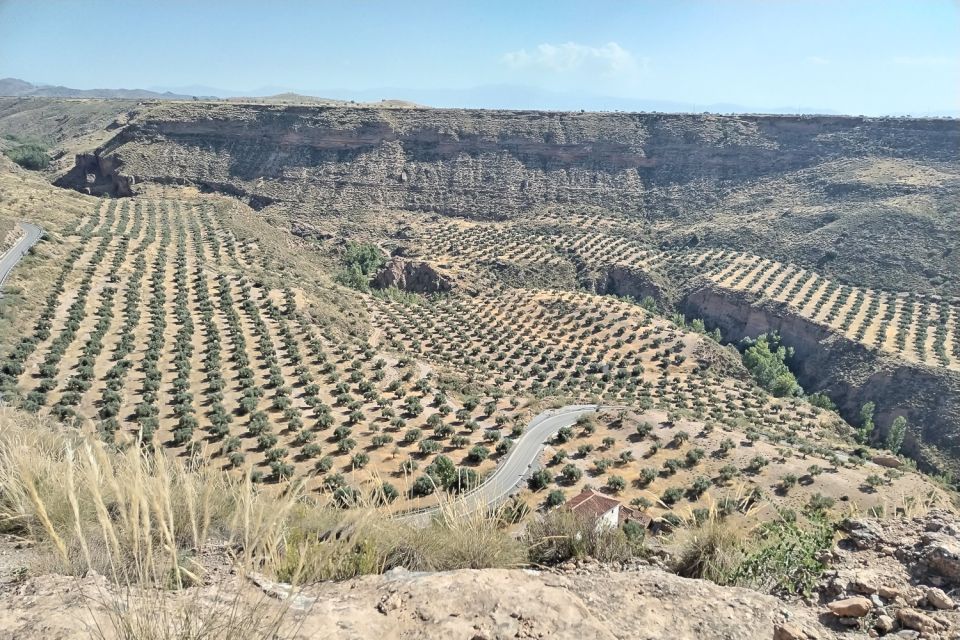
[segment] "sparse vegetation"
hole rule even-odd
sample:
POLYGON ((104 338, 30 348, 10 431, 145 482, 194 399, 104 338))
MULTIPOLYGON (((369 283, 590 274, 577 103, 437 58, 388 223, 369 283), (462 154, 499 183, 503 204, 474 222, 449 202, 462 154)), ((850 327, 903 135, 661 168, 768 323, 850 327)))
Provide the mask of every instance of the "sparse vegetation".
POLYGON ((826 567, 816 557, 832 543, 833 527, 821 518, 812 518, 802 525, 793 520, 781 519, 762 524, 756 531, 746 534, 714 510, 698 523, 680 533, 676 542, 678 549, 676 569, 683 576, 706 578, 718 583, 748 586, 768 592, 790 594, 808 594, 826 567))
MULTIPOLYGON (((373 510, 371 502, 357 503, 358 512, 340 511, 309 500, 292 484, 287 492, 258 491, 253 484, 202 463, 189 465, 169 460, 161 450, 150 452, 131 447, 120 453, 90 437, 57 429, 39 420, 8 410, 0 417, 0 513, 5 531, 35 539, 63 573, 81 575, 93 568, 118 584, 183 587, 202 581, 204 567, 190 559, 193 554, 225 541, 242 547, 241 567, 265 569, 280 579, 293 582, 344 578, 401 565, 433 570, 462 567, 513 566, 523 561, 523 547, 498 528, 496 519, 477 514, 455 512, 426 529, 405 525, 373 510), (347 522, 353 522, 351 535, 332 544, 324 533, 347 522), (46 482, 51 477, 64 478, 64 482, 46 482)), ((381 495, 390 497, 393 488, 384 484, 381 495)))

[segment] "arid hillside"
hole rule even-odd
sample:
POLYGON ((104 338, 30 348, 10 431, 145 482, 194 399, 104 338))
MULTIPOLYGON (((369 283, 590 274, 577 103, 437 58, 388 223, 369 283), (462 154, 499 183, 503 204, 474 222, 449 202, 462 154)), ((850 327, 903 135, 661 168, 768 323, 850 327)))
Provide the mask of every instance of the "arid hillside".
POLYGON ((653 215, 652 206, 674 199, 669 189, 721 190, 761 177, 801 170, 829 160, 881 156, 928 161, 950 162, 960 135, 951 121, 869 118, 529 112, 425 109, 387 110, 296 106, 175 103, 155 105, 125 127, 96 156, 115 158, 116 172, 138 181, 185 181, 216 188, 229 187, 263 205, 273 202, 309 202, 317 209, 349 210, 374 206, 498 218, 546 205, 601 206, 608 210, 653 215))
POLYGON ((956 148, 960 148, 960 128, 955 120, 851 117, 524 112, 427 109, 386 109, 208 103, 164 103, 141 106, 114 124, 112 137, 90 154, 78 157, 76 168, 58 182, 94 193, 131 194, 141 183, 184 184, 238 196, 257 209, 269 208, 285 218, 311 222, 334 215, 384 213, 398 209, 480 219, 503 220, 553 210, 565 214, 599 210, 638 227, 655 224, 657 242, 686 247, 723 247, 758 252, 807 267, 823 268, 855 283, 960 294, 955 210, 949 206, 960 194, 956 148))

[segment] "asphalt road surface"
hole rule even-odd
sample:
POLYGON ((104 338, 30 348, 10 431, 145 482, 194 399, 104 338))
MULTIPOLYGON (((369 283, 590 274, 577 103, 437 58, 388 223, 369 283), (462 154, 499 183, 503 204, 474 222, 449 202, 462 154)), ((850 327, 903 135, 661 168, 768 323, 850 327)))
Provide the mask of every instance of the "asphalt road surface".
MULTIPOLYGON (((518 438, 507 456, 494 470, 484 483, 472 491, 458 498, 465 509, 488 508, 497 506, 513 493, 520 484, 540 455, 547 444, 563 426, 572 426, 580 416, 593 413, 598 409, 598 405, 570 405, 561 408, 546 411, 533 418, 522 435, 518 438)), ((439 506, 401 515, 400 519, 418 524, 428 524, 431 518, 439 512, 439 506)), ((460 511, 459 504, 453 509, 460 511)))
POLYGON ((24 230, 24 234, 16 244, 0 257, 0 288, 1 288, 12 270, 31 247, 40 239, 43 234, 43 230, 39 227, 29 223, 21 222, 17 224, 24 230))

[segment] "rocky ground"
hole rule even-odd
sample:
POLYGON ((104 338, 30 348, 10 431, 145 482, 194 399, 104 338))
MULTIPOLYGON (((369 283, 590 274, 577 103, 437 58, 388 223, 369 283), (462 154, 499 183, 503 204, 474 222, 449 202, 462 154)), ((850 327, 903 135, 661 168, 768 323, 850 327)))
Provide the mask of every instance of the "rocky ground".
MULTIPOLYGON (((879 637, 915 639, 960 639, 960 614, 955 600, 960 589, 960 519, 936 510, 921 518, 892 520, 851 520, 844 523, 843 536, 821 559, 830 566, 811 599, 783 599, 749 590, 679 577, 664 570, 662 560, 639 561, 628 566, 605 566, 586 559, 546 570, 467 570, 427 574, 395 570, 386 574, 312 586, 290 599, 287 587, 263 580, 220 577, 213 583, 165 598, 165 607, 227 608, 239 598, 254 610, 265 602, 271 611, 286 607, 286 638, 464 638, 469 640, 519 638, 616 638, 621 639, 698 638, 800 640, 879 637)), ((102 576, 92 575, 81 578, 47 575, 32 576, 15 561, 30 552, 14 541, 6 541, 0 559, 0 639, 87 638, 98 622, 104 637, 115 638, 110 611, 136 606, 138 595, 116 593, 102 576)))
MULTIPOLYGON (((468 570, 428 574, 399 571, 337 583, 325 583, 306 590, 291 607, 286 637, 338 639, 359 638, 399 639, 404 638, 442 639, 571 638, 692 639, 696 638, 769 639, 780 629, 815 629, 818 637, 833 637, 816 620, 816 611, 805 606, 785 604, 775 598, 745 589, 721 587, 705 581, 684 579, 656 568, 628 571, 592 565, 569 571, 547 572, 524 570, 468 570)), ((113 594, 101 575, 77 578, 42 576, 7 585, 0 597, 0 640, 86 638, 99 620, 106 637, 113 638, 110 602, 126 606, 127 596, 113 594)), ((233 596, 219 584, 190 590, 181 599, 226 608, 233 596)), ((260 586, 278 596, 283 590, 263 581, 260 586)), ((256 597, 248 593, 243 598, 253 601, 256 597)))
POLYGON ((891 635, 897 638, 960 638, 960 613, 957 609, 960 592, 960 525, 956 517, 941 511, 934 511, 922 518, 884 522, 869 520, 850 520, 844 523, 845 536, 824 560, 831 565, 821 586, 821 597, 837 623, 855 629, 867 629, 872 637, 891 635))

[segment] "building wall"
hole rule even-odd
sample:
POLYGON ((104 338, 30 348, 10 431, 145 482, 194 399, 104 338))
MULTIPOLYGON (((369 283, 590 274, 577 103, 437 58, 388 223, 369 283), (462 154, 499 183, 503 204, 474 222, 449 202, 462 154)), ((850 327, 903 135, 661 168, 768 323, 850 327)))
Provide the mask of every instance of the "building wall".
POLYGON ((597 525, 597 530, 613 528, 617 528, 619 521, 619 516, 620 506, 617 505, 598 518, 597 525))

